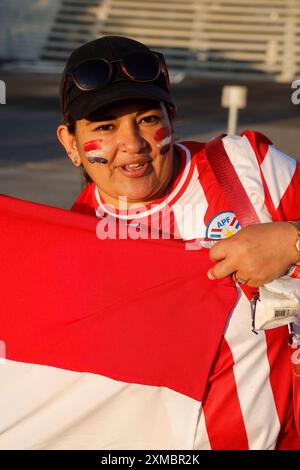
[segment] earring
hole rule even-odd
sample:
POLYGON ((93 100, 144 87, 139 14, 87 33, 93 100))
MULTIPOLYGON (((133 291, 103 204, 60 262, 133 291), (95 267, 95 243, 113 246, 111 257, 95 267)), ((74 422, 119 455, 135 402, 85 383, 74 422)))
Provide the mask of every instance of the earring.
POLYGON ((74 163, 77 167, 78 162, 77 158, 74 158, 74 163))

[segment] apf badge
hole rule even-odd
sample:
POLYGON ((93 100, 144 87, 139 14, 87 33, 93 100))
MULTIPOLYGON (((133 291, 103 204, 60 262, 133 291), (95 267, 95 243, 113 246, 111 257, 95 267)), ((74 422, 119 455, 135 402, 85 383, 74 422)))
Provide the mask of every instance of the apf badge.
POLYGON ((236 216, 233 211, 225 211, 219 213, 212 218, 209 222, 207 226, 206 233, 206 237, 211 239, 215 239, 215 240, 228 238, 235 234, 241 228, 236 216))

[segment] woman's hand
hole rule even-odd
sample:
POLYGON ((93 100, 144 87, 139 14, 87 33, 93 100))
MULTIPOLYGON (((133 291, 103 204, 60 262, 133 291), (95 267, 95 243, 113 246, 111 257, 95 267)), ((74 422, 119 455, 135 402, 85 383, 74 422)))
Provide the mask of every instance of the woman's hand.
POLYGON ((290 265, 299 261, 299 253, 295 246, 297 235, 296 228, 291 224, 287 222, 274 222, 247 226, 229 238, 221 241, 214 245, 210 251, 210 259, 215 262, 215 266, 208 271, 208 277, 211 279, 219 279, 236 272, 237 278, 246 281, 247 285, 254 287, 258 287, 275 279, 280 277, 286 273, 290 265))

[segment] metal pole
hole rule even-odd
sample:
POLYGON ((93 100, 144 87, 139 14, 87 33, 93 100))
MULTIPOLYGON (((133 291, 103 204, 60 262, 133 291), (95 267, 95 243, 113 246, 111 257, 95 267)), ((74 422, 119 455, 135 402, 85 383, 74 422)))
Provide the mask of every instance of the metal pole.
POLYGON ((238 118, 238 108, 235 106, 231 106, 230 108, 229 106, 228 119, 227 134, 230 135, 234 134, 236 133, 238 118))

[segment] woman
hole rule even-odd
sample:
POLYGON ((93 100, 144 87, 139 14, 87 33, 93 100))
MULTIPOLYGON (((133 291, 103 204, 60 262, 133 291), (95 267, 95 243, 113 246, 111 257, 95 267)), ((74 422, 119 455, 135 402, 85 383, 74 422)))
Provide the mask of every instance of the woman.
MULTIPOLYGON (((37 286, 32 295, 32 283, 26 284, 28 273, 17 286, 22 315, 17 320, 29 319, 21 334, 17 329, 16 307, 11 308, 9 285, 6 281, 9 265, 0 279, 4 294, 1 302, 6 311, 1 333, 12 361, 3 369, 5 390, 17 394, 16 390, 26 390, 13 401, 19 405, 15 413, 0 399, 0 413, 5 423, 0 438, 0 447, 50 449, 293 449, 300 447, 295 423, 299 425, 299 376, 293 375, 286 313, 290 309, 278 307, 276 295, 264 287, 254 288, 283 275, 289 270, 294 279, 285 276, 275 281, 277 291, 292 291, 298 299, 299 245, 297 227, 285 220, 299 220, 299 197, 297 193, 300 172, 296 162, 275 149, 267 138, 249 130, 241 136, 228 136, 223 139, 224 146, 262 224, 253 225, 241 230, 234 209, 227 200, 207 159, 205 144, 196 142, 174 142, 172 127, 176 109, 170 94, 167 68, 162 56, 130 38, 104 37, 86 44, 71 54, 62 77, 61 95, 64 123, 58 127, 58 137, 74 165, 82 170, 88 184, 73 206, 75 213, 37 208, 29 231, 15 244, 15 225, 7 216, 5 230, 15 266, 19 266, 16 251, 21 250, 23 267, 25 259, 33 272, 39 264, 37 286), (260 294, 257 310, 268 305, 276 323, 283 316, 282 326, 254 334, 250 300, 260 294), (29 259, 20 247, 24 238, 25 248, 34 231, 38 263, 31 250, 29 259), (29 405, 28 376, 34 392, 34 404, 29 405), (39 296, 38 308, 28 308, 32 296, 39 296), (190 252, 195 239, 198 249, 190 252), (295 389, 293 410, 292 385, 295 389)), ((18 222, 23 230, 27 208, 23 206, 18 222)))
MULTIPOLYGON (((283 360, 285 327, 281 328, 281 354, 272 356, 269 351, 269 365, 265 362, 267 350, 272 352, 278 339, 278 331, 261 334, 259 340, 252 334, 249 327, 250 315, 245 293, 251 298, 248 287, 259 287, 287 273, 296 279, 299 275, 299 223, 293 224, 282 221, 299 219, 300 211, 299 197, 296 188, 300 173, 295 161, 278 151, 266 137, 251 131, 245 131, 241 137, 229 136, 223 139, 225 148, 262 224, 250 226, 241 230, 234 214, 215 178, 206 157, 204 144, 193 142, 175 143, 173 137, 173 125, 176 109, 170 93, 167 68, 162 57, 154 54, 145 46, 127 38, 105 37, 82 46, 72 54, 66 66, 62 84, 62 101, 65 123, 58 128, 58 136, 74 165, 81 168, 88 184, 73 206, 73 210, 90 214, 129 225, 133 223, 151 228, 153 212, 160 213, 160 231, 184 240, 219 241, 210 249, 210 257, 216 263, 208 272, 209 279, 213 280, 232 275, 243 289, 239 291, 240 298, 228 323, 207 385, 204 406, 204 417, 200 414, 195 443, 198 448, 288 448, 294 438, 283 442, 284 410, 277 413, 261 411, 278 406, 277 385, 265 376, 271 366, 271 375, 277 361, 283 360), (237 402, 231 413, 224 411, 230 399, 230 389, 237 402), (164 230, 164 217, 168 220, 168 230, 164 230), (188 206, 189 210, 185 217, 181 209, 188 206), (222 431, 229 426, 231 431, 228 436, 222 431), (254 409, 260 410, 253 423, 254 409), (232 358, 223 361, 229 350, 232 358), (231 382, 225 394, 223 386, 231 382), (249 396, 249 386, 255 392, 249 396), (272 398, 268 395, 272 388, 272 398)), ((289 366, 281 364, 287 375, 289 366)), ((109 229, 100 233, 105 237, 109 229)))

